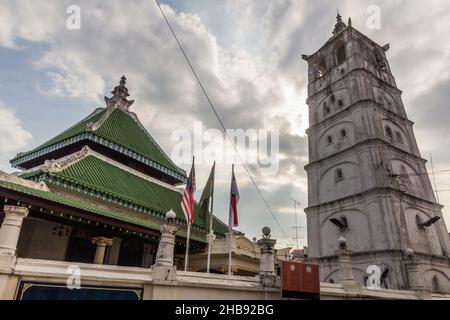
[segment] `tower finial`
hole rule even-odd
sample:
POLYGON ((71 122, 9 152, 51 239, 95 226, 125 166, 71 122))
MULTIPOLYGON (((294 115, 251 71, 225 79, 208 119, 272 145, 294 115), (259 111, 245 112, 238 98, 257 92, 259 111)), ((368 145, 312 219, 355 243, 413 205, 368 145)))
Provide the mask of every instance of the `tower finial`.
POLYGON ((125 86, 127 78, 123 75, 121 78, 120 84, 121 86, 125 86))
POLYGON ((339 12, 339 10, 337 10, 337 14, 336 18, 337 22, 333 31, 333 35, 334 35, 345 29, 347 27, 345 23, 342 21, 342 17, 339 12))

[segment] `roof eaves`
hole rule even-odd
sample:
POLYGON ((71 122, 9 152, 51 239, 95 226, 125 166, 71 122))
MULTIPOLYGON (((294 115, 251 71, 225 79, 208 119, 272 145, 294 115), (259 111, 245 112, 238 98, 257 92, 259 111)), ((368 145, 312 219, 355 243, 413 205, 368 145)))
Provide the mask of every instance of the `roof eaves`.
POLYGON ((138 161, 172 177, 182 182, 186 182, 187 178, 185 172, 181 168, 178 172, 158 163, 122 146, 98 136, 94 133, 90 132, 85 132, 58 143, 32 153, 25 154, 10 161, 12 166, 19 169, 23 169, 20 165, 26 162, 59 149, 76 143, 85 140, 89 140, 100 144, 117 152, 121 153, 138 161))

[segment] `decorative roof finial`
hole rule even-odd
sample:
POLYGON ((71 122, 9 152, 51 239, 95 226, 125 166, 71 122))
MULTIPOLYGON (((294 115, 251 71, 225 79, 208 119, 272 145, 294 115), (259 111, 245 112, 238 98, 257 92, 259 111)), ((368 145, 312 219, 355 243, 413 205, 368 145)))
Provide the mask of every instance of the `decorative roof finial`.
POLYGON ((129 96, 128 91, 129 90, 125 87, 126 81, 127 80, 125 76, 122 76, 118 87, 117 85, 111 93, 115 96, 119 96, 121 98, 125 99, 129 96))
POLYGON ((352 25, 352 21, 351 17, 349 17, 348 22, 348 26, 351 27, 352 25))
POLYGON ((124 76, 122 76, 118 86, 115 87, 113 91, 112 90, 113 97, 109 98, 105 97, 105 100, 108 106, 114 106, 116 105, 123 108, 124 109, 128 110, 128 108, 135 102, 133 101, 128 101, 127 98, 129 95, 127 87, 126 86, 125 87, 127 78, 124 76))
POLYGON ((338 10, 337 11, 337 16, 336 18, 337 22, 333 31, 333 35, 335 35, 346 28, 347 27, 345 23, 342 20, 342 18, 338 10))

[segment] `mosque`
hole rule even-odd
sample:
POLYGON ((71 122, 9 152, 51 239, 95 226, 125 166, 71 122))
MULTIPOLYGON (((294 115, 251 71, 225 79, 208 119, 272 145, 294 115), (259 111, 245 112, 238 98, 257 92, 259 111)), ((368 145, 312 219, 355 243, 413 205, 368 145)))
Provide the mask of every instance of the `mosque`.
MULTIPOLYGON (((238 232, 230 234, 225 223, 214 216, 211 273, 205 273, 208 226, 207 218, 196 205, 189 249, 191 257, 189 271, 181 271, 186 247, 186 223, 181 208, 182 186, 187 180, 186 173, 170 159, 129 108, 135 102, 130 99, 125 76, 106 99, 106 106, 95 110, 78 123, 34 149, 17 154, 10 164, 20 171, 16 174, 0 173, 0 299, 280 299, 280 267, 283 261, 292 261, 291 248, 276 250, 267 228, 260 240, 250 240, 238 232), (232 275, 227 275, 227 245, 231 241, 233 256, 232 275), (77 285, 75 291, 67 284, 74 279, 77 285)), ((442 206, 437 203, 413 131, 413 124, 408 118, 386 56, 390 45, 380 46, 347 23, 339 15, 331 38, 314 54, 301 56, 309 65, 308 102, 310 113, 309 146, 307 215, 308 247, 298 261, 319 265, 321 299, 448 299, 450 291, 450 239, 442 214, 442 206), (367 287, 374 266, 380 270, 378 291, 367 287)))

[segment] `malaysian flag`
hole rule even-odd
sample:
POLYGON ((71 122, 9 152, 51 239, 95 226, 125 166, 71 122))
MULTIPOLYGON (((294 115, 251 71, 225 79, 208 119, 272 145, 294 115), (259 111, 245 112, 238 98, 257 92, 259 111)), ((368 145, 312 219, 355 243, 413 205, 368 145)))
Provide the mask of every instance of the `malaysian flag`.
POLYGON ((231 189, 230 196, 230 200, 229 221, 229 226, 230 228, 237 227, 238 225, 238 218, 237 205, 239 201, 239 193, 238 189, 234 172, 234 166, 233 164, 232 174, 231 189))
POLYGON ((194 192, 196 191, 195 168, 193 163, 192 167, 183 196, 181 206, 186 218, 186 221, 188 225, 192 225, 194 222, 194 192))

